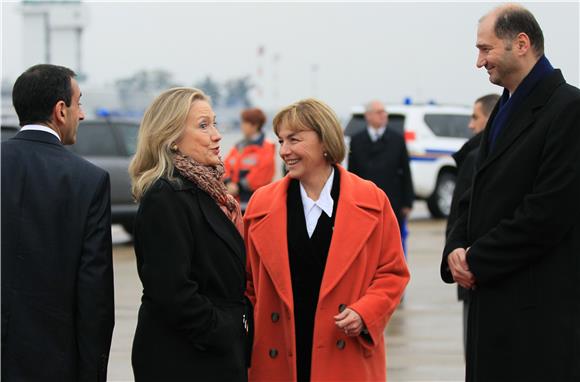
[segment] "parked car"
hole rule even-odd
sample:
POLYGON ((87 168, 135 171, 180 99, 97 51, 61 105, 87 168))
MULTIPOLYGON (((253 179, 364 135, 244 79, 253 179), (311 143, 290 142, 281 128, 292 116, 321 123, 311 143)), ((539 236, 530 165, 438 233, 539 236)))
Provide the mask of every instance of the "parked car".
MULTIPOLYGON (((454 189, 457 169, 454 161, 451 155, 456 152, 471 135, 468 125, 471 113, 471 109, 467 107, 455 106, 421 105, 387 105, 386 109, 389 114, 388 128, 398 131, 405 137, 410 158, 410 164, 416 199, 426 200, 428 208, 432 216, 438 218, 444 218, 448 216, 454 189)), ((351 117, 345 127, 345 135, 349 137, 367 128, 363 105, 352 108, 351 117)))
POLYGON ((86 120, 81 122, 78 129, 77 142, 73 145, 68 147, 74 152, 80 155, 108 172, 110 176, 111 186, 111 208, 113 224, 121 224, 128 234, 133 234, 133 225, 138 206, 131 195, 131 184, 128 172, 128 167, 136 148, 139 124, 133 121, 104 119, 86 120))
MULTIPOLYGON (((80 123, 77 136, 77 142, 67 148, 107 171, 110 175, 111 187, 111 201, 112 223, 122 225, 127 232, 132 234, 134 220, 138 206, 134 201, 131 194, 128 170, 129 163, 135 151, 139 124, 131 121, 103 119, 85 120, 80 123)), ((2 140, 8 139, 15 135, 19 129, 17 125, 2 122, 2 140)))

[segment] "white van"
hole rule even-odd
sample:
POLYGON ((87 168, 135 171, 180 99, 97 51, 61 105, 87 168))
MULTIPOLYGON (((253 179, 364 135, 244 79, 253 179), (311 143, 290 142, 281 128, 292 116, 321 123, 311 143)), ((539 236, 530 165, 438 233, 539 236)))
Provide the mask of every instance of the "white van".
MULTIPOLYGON (((473 133, 467 128, 471 114, 471 108, 459 106, 419 105, 385 105, 389 116, 388 128, 400 132, 405 138, 410 158, 410 165, 416 198, 426 200, 430 212, 433 217, 443 218, 448 216, 455 184, 456 172, 456 165, 451 155, 459 149, 473 133)), ((346 123, 344 134, 348 138, 366 129, 363 105, 352 108, 350 120, 346 123)))

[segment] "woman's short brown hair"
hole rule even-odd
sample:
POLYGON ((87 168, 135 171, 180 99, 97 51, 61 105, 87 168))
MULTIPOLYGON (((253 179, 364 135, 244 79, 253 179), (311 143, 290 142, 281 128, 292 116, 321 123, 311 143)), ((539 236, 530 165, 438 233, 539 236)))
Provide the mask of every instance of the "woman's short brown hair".
POLYGON ((346 150, 342 129, 338 119, 333 110, 325 103, 317 99, 309 98, 297 102, 286 107, 277 113, 273 120, 273 124, 274 132, 278 135, 282 125, 294 131, 310 130, 315 131, 322 143, 324 150, 327 154, 326 159, 331 163, 341 163, 345 156, 346 150))
POLYGON ((249 108, 241 111, 241 117, 242 121, 247 122, 253 125, 257 126, 259 132, 266 121, 266 117, 264 113, 261 109, 257 108, 249 108))

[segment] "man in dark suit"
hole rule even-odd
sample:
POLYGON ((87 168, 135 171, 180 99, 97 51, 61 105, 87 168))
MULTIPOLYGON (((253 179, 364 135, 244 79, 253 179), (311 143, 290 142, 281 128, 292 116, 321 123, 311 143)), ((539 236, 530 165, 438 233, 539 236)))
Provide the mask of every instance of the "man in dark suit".
POLYGON ((542 30, 529 10, 517 5, 504 5, 495 9, 480 20, 477 35, 478 67, 485 67, 491 82, 506 89, 491 115, 484 133, 470 192, 460 200, 457 220, 451 230, 443 254, 440 273, 445 282, 455 282, 470 290, 466 367, 466 380, 472 381, 580 381, 580 90, 566 83, 560 70, 555 70, 544 55, 542 30))
POLYGON ((348 170, 362 178, 370 180, 385 192, 397 217, 404 249, 406 249, 405 240, 407 234, 406 227, 406 220, 412 209, 414 193, 410 169, 408 152, 403 136, 397 132, 387 128, 388 114, 382 102, 376 100, 368 103, 365 109, 365 118, 368 125, 367 129, 353 136, 350 143, 350 150, 348 160, 348 170))
MULTIPOLYGON (((475 163, 479 151, 479 147, 484 130, 490 115, 500 96, 497 94, 488 94, 477 99, 474 104, 472 114, 469 122, 468 127, 474 134, 457 152, 452 155, 457 165, 457 177, 450 212, 447 223, 446 238, 457 217, 457 205, 461 196, 470 189, 471 183, 475 169, 475 163)), ((465 352, 467 333, 467 318, 469 299, 469 295, 468 290, 458 285, 458 299, 463 302, 463 329, 464 351, 465 352)))
POLYGON ((12 100, 22 128, 15 137, 1 144, 1 214, 2 338, 2 381, 105 381, 114 320, 113 282, 109 178, 107 173, 64 148, 64 145, 75 144, 78 124, 85 116, 79 104, 81 93, 73 71, 63 67, 51 65, 37 65, 28 69, 15 81, 12 100))

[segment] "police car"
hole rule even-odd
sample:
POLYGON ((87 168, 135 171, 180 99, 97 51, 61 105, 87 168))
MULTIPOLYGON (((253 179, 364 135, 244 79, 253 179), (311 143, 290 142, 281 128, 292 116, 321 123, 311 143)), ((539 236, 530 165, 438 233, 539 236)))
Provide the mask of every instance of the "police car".
MULTIPOLYGON (((460 106, 421 105, 387 105, 386 109, 389 115, 388 128, 400 132, 405 138, 409 154, 412 176, 416 198, 426 200, 428 208, 432 216, 438 218, 445 218, 449 214, 456 176, 456 165, 451 155, 459 149, 471 135, 468 125, 471 114, 471 108, 460 106)), ((352 108, 350 119, 345 127, 345 137, 350 137, 367 128, 363 105, 352 108)))

